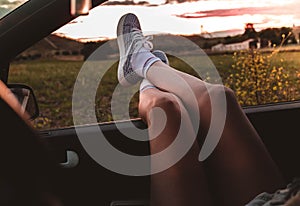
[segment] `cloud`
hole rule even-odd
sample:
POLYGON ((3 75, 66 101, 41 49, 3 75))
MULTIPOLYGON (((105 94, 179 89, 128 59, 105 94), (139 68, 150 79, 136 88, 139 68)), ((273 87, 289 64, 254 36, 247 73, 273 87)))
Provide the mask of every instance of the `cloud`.
POLYGON ((249 15, 261 14, 268 15, 276 15, 280 14, 281 15, 286 14, 295 15, 299 15, 299 13, 297 9, 295 9, 299 7, 296 5, 291 3, 291 4, 282 5, 278 6, 253 7, 247 7, 223 9, 207 10, 195 12, 191 12, 180 14, 175 16, 182 18, 197 18, 218 17, 227 17, 244 15, 248 14, 249 15))
POLYGON ((197 1, 199 0, 166 0, 162 2, 164 3, 156 3, 152 0, 143 0, 139 1, 127 0, 116 0, 112 1, 108 1, 103 4, 106 5, 128 5, 151 6, 156 6, 164 4, 175 3, 193 2, 197 1))
POLYGON ((149 2, 145 1, 143 1, 135 2, 130 0, 127 0, 123 1, 108 1, 103 4, 106 5, 149 5, 149 2))
POLYGON ((257 7, 253 7, 251 8, 244 8, 226 9, 218 9, 214 10, 202 11, 197 12, 187 13, 176 15, 177 17, 186 18, 198 18, 217 17, 222 17, 237 16, 247 14, 255 14, 264 13, 262 14, 270 13, 270 9, 268 8, 257 7))
POLYGON ((180 3, 191 2, 195 2, 199 0, 166 0, 166 4, 171 3, 180 3))

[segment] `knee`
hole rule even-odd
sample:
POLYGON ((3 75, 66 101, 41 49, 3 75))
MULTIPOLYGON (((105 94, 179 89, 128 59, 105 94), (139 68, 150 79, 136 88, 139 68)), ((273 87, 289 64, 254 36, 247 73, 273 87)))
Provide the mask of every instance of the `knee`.
POLYGON ((178 102, 176 98, 172 95, 167 95, 165 96, 159 96, 152 99, 149 106, 151 108, 159 108, 165 111, 167 115, 169 114, 173 114, 175 115, 179 113, 180 113, 180 107, 178 102))
POLYGON ((237 104, 237 100, 235 94, 235 92, 231 89, 222 85, 223 86, 219 86, 219 90, 221 91, 216 91, 218 96, 218 93, 223 92, 224 92, 226 99, 226 101, 228 105, 237 104))
POLYGON ((179 117, 180 119, 180 106, 177 99, 173 95, 169 94, 170 95, 160 95, 150 96, 152 97, 142 101, 140 101, 139 107, 139 111, 142 118, 145 120, 149 119, 150 114, 151 110, 155 108, 159 108, 163 110, 168 118, 168 116, 171 116, 172 118, 176 118, 179 117))
POLYGON ((217 96, 221 96, 222 93, 226 95, 225 96, 228 102, 228 100, 234 100, 236 99, 234 91, 231 89, 222 85, 216 85, 211 88, 212 92, 212 94, 217 96))
POLYGON ((236 102, 236 97, 234 91, 231 89, 222 85, 211 85, 209 86, 208 86, 206 91, 205 91, 197 97, 199 106, 208 106, 209 103, 210 105, 211 98, 214 97, 215 99, 222 98, 224 97, 226 102, 230 104, 236 102))

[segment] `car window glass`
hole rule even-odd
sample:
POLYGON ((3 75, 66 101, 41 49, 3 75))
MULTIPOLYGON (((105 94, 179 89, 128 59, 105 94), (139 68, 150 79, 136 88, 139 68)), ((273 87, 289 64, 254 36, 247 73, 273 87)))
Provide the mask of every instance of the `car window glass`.
POLYGON ((28 1, 29 0, 0 0, 0 19, 10 12, 12 11, 21 5, 28 1))
MULTIPOLYGON (((78 73, 82 67, 85 56, 90 54, 90 49, 93 45, 75 41, 52 34, 45 38, 17 56, 11 64, 10 68, 9 83, 22 83, 32 86, 39 105, 40 115, 34 122, 36 128, 43 129, 66 127, 73 125, 72 110, 72 97, 73 89, 78 73)), ((102 85, 106 85, 104 88, 100 86, 97 93, 105 95, 97 95, 95 101, 96 107, 95 111, 99 122, 104 122, 111 121, 112 117, 110 113, 110 104, 111 94, 117 83, 116 76, 116 72, 117 64, 111 60, 103 58, 99 62, 99 69, 105 69, 106 65, 111 65, 111 67, 103 79, 102 85)), ((132 109, 133 117, 137 117, 136 105, 132 109)))
MULTIPOLYGON (((295 9, 300 1, 261 1, 261 5, 253 9, 250 1, 236 1, 237 5, 228 4, 229 0, 217 1, 210 0, 184 3, 165 4, 166 2, 160 2, 155 7, 151 4, 137 3, 133 5, 126 5, 117 1, 113 1, 93 9, 88 16, 79 17, 42 40, 16 57, 11 65, 9 81, 28 84, 34 88, 40 108, 41 116, 35 121, 35 126, 41 129, 65 127, 73 125, 72 112, 72 94, 75 81, 80 70, 85 61, 95 50, 116 37, 115 31, 118 18, 127 11, 128 6, 141 16, 141 21, 146 31, 153 31, 170 32, 174 35, 180 35, 197 45, 209 56, 222 78, 223 84, 234 90, 239 102, 243 106, 250 106, 299 100, 300 54, 299 38, 300 34, 300 18, 295 9), (161 27, 149 20, 150 14, 158 14, 152 16, 151 21, 159 19, 161 27), (278 13, 278 8, 284 8, 292 14, 286 12, 278 13), (232 21, 239 20, 239 25, 232 21), (231 24, 238 28, 232 29, 231 24), (183 21, 186 26, 180 26, 183 21), (208 9, 202 9, 205 5, 208 9), (174 29, 171 25, 177 25, 174 29), (197 29, 191 30, 192 26, 197 29)), ((118 50, 99 59, 99 69, 107 69, 104 82, 98 89, 98 94, 95 99, 95 111, 98 122, 108 122, 113 120, 110 109, 111 96, 117 84, 116 74, 118 50)), ((181 61, 178 57, 169 55, 171 67, 196 75, 187 63, 181 61)), ((129 111, 131 119, 138 117, 138 93, 131 98, 129 111)), ((215 83, 216 79, 208 73, 200 78, 208 82, 215 83)), ((190 61, 200 61, 199 56, 187 54, 190 61)), ((170 44, 166 40, 164 44, 170 44)))

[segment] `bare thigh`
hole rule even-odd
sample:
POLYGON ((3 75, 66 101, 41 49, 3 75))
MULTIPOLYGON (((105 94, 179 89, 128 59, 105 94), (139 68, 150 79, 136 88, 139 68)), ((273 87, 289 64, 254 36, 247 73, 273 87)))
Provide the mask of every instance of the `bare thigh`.
POLYGON ((258 194, 265 191, 269 192, 273 192, 284 185, 283 179, 277 167, 268 152, 256 131, 248 119, 237 101, 233 91, 220 85, 207 84, 200 80, 184 73, 178 72, 194 90, 195 95, 197 95, 199 108, 201 117, 199 137, 200 147, 201 147, 211 123, 211 106, 210 95, 219 95, 220 92, 224 92, 226 97, 226 119, 224 128, 219 143, 210 157, 204 162, 205 168, 209 183, 213 187, 214 193, 218 195, 219 204, 232 206, 237 205, 243 205, 258 194), (210 94, 207 93, 209 88, 210 94))
MULTIPOLYGON (((157 206, 170 205, 174 206, 197 205, 202 205, 207 206, 212 205, 211 200, 210 192, 209 192, 204 171, 203 164, 196 159, 199 152, 198 144, 194 143, 191 148, 181 160, 167 170, 151 176, 151 204, 157 206)), ((156 128, 159 127, 161 123, 160 116, 150 112, 153 108, 158 107, 164 110, 167 118, 167 121, 164 129, 156 138, 150 141, 151 154, 154 154, 163 150, 171 144, 178 135, 178 129, 181 125, 184 131, 183 138, 189 138, 195 134, 188 114, 180 99, 173 94, 167 92, 163 92, 157 89, 149 89, 140 93, 140 99, 139 112, 144 121, 148 124, 149 130, 149 135, 156 134, 156 128)), ((152 162, 151 163, 153 167, 164 162, 152 162)), ((172 158, 176 154, 170 153, 168 158, 172 158)))

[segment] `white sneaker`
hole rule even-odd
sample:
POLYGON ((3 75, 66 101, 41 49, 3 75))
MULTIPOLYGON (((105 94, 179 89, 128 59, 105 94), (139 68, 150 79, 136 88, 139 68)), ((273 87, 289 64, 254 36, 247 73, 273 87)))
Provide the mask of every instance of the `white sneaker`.
POLYGON ((118 67, 118 79, 121 85, 128 86, 136 83, 142 79, 145 72, 144 69, 144 65, 148 64, 149 66, 153 62, 160 60, 150 52, 153 46, 149 39, 143 35, 139 21, 137 17, 133 14, 129 13, 121 17, 118 24, 117 30, 117 34, 118 38, 117 38, 119 49, 120 55, 120 59, 118 67), (141 54, 143 61, 141 61, 141 66, 136 66, 142 68, 134 68, 132 63, 134 58, 135 58, 139 55, 137 54, 141 54), (144 52, 144 54, 140 53, 144 52))

